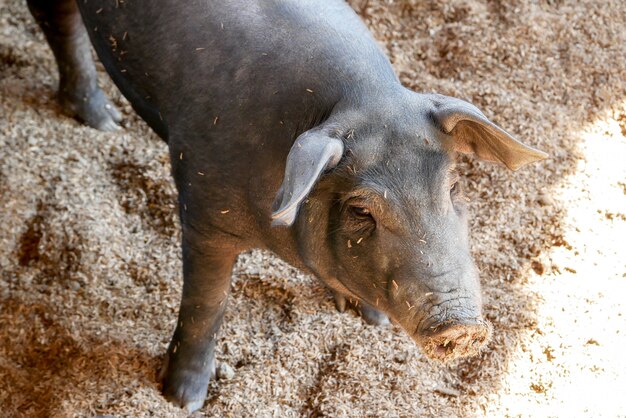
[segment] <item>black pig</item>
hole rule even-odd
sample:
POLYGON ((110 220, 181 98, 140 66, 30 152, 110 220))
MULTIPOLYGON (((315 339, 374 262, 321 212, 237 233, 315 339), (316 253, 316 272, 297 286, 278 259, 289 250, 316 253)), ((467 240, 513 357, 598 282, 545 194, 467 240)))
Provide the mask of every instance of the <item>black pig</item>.
POLYGON ((390 64, 358 17, 343 0, 233 0, 196 2, 112 0, 29 0, 29 6, 55 53, 60 73, 60 99, 66 110, 95 128, 114 131, 121 117, 97 86, 89 39, 109 74, 137 112, 169 145, 172 168, 179 194, 184 282, 179 318, 163 370, 165 397, 193 411, 203 405, 209 380, 215 376, 214 342, 226 307, 233 263, 240 252, 255 247, 269 249, 293 265, 316 275, 334 292, 338 308, 344 309, 346 297, 355 301, 367 322, 384 323, 388 317, 402 325, 428 356, 443 360, 475 353, 489 339, 490 325, 482 316, 479 278, 468 247, 467 212, 454 162, 454 152, 470 153, 513 169, 547 157, 544 153, 524 145, 487 119, 477 108, 467 102, 440 95, 414 93, 401 85, 390 64))

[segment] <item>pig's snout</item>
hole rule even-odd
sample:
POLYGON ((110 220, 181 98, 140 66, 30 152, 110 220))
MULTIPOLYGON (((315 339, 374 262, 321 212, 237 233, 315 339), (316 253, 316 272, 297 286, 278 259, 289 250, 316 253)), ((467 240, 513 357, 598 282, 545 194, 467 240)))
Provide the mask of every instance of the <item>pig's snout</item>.
POLYGON ((449 320, 431 326, 427 329, 421 332, 418 338, 419 339, 424 351, 430 358, 441 361, 447 361, 462 357, 471 356, 477 354, 482 347, 489 341, 491 334, 491 325, 488 321, 481 319, 475 319, 469 320, 466 319, 462 320, 449 320))

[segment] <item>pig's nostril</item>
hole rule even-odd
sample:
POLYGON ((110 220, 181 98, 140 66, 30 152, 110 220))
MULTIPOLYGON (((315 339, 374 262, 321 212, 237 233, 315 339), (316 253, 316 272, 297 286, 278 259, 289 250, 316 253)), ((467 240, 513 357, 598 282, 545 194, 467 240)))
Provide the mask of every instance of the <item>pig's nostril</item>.
POLYGON ((448 342, 446 343, 441 343, 436 345, 435 349, 435 353, 438 358, 443 358, 449 355, 454 351, 456 344, 453 342, 448 342))

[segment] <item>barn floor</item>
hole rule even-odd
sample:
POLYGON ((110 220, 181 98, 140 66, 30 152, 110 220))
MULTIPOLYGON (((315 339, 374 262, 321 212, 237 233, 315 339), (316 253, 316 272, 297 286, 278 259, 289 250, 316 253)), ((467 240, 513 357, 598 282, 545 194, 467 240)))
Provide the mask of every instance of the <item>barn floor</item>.
MULTIPOLYGON (((551 159, 514 173, 463 156, 464 186, 470 198, 473 251, 482 275, 486 315, 494 324, 494 339, 479 357, 443 365, 428 361, 400 329, 369 327, 353 314, 338 314, 323 286, 262 251, 243 254, 234 274, 234 289, 219 345, 218 360, 234 367, 234 378, 213 383, 205 406, 193 416, 425 416, 442 417, 471 416, 626 416, 626 124, 626 1, 516 0, 505 2, 489 0, 352 0, 388 53, 403 82, 415 90, 438 92, 471 100, 494 120, 526 142, 549 152, 551 159)), ((103 72, 101 82, 124 113, 124 131, 112 134, 99 133, 63 115, 54 99, 57 77, 52 55, 22 0, 0 0, 0 415, 9 417, 132 416, 186 416, 160 396, 156 374, 174 325, 181 286, 178 221, 166 147, 131 110, 103 72)))

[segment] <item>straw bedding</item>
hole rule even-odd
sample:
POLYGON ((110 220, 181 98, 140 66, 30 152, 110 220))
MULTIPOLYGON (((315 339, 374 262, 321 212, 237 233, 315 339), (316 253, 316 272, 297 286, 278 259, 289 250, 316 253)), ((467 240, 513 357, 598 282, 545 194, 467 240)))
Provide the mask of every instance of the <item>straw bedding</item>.
MULTIPOLYGON (((514 173, 463 156, 460 160, 463 182, 470 198, 472 247, 483 281, 486 317, 494 323, 493 340, 478 357, 443 365, 427 360, 400 329, 370 327, 353 314, 338 314, 322 285, 264 252, 243 253, 233 275, 233 291, 219 343, 218 361, 231 367, 235 374, 212 384, 207 402, 196 416, 442 416, 525 415, 539 404, 558 415, 577 370, 586 370, 609 389, 622 385, 624 378, 610 371, 626 364, 607 343, 624 347, 624 305, 617 296, 624 288, 624 227, 626 104, 626 3, 622 1, 515 0, 504 2, 485 0, 352 0, 351 5, 361 14, 389 55, 404 84, 418 91, 434 91, 467 99, 483 109, 487 115, 526 142, 550 153, 551 159, 514 173), (606 151, 595 160, 585 160, 597 146, 606 151), (601 197, 594 191, 596 176, 604 186, 601 197), (584 139, 595 133, 599 139, 595 145, 584 139), (600 265, 609 270, 594 278, 600 265)), ((125 115, 124 131, 112 134, 96 132, 63 115, 54 98, 58 78, 52 55, 22 0, 0 0, 0 416, 185 416, 160 396, 157 372, 174 325, 181 288, 180 233, 166 147, 135 114, 101 70, 100 82, 125 115)), ((613 409, 603 401, 578 399, 581 415, 624 412, 624 402, 613 409)))

